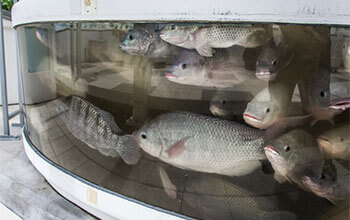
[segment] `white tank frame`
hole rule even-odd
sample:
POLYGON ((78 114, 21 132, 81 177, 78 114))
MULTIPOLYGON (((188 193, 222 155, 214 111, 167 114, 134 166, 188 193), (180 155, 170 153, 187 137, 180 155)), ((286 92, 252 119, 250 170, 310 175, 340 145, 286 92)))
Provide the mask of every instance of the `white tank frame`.
POLYGON ((128 1, 106 0, 25 0, 15 4, 12 10, 12 19, 14 27, 24 24, 42 22, 79 21, 133 21, 156 22, 182 21, 225 22, 261 22, 284 23, 315 24, 344 25, 350 25, 350 0, 296 0, 292 1, 270 0, 259 1, 255 0, 216 0, 215 2, 202 0, 180 0, 172 1, 150 0, 138 0, 128 1))

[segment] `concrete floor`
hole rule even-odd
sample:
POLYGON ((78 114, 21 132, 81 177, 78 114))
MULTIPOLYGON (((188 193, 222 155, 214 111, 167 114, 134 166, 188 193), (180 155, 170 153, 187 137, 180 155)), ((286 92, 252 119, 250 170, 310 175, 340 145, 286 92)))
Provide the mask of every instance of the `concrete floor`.
MULTIPOLYGON (((0 141, 0 203, 12 211, 21 218, 26 219, 95 219, 95 218, 61 196, 55 191, 53 189, 43 177, 32 165, 26 155, 23 146, 22 140, 18 141, 0 141)), ((21 128, 11 127, 11 135, 21 135, 21 128)), ((19 121, 18 116, 10 121, 11 124, 19 121)), ((9 111, 17 110, 17 106, 10 106, 9 111)), ((1 124, 2 126, 2 110, 0 111, 1 117, 1 124)), ((1 126, 0 131, 3 133, 1 126)), ((4 217, 2 214, 0 218, 4 217)))

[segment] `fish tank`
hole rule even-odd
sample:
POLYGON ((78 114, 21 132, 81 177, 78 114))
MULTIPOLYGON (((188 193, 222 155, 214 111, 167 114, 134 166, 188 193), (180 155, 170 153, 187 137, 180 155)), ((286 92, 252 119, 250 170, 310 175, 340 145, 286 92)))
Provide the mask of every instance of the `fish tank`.
MULTIPOLYGON (((13 12, 18 41, 24 97, 25 126, 23 132, 25 147, 29 159, 59 193, 99 218, 141 219, 134 209, 123 205, 129 203, 153 212, 144 215, 152 219, 348 219, 350 191, 350 134, 349 112, 350 104, 350 22, 342 17, 323 16, 319 9, 304 8, 298 18, 293 17, 298 9, 283 17, 278 13, 254 15, 247 12, 240 14, 244 5, 226 13, 224 7, 233 8, 233 3, 223 2, 207 17, 212 8, 205 4, 191 12, 169 12, 166 5, 156 6, 143 16, 136 13, 144 10, 142 4, 134 8, 127 3, 121 3, 120 13, 111 13, 119 4, 104 1, 63 1, 62 5, 29 0, 15 4, 13 12), (26 7, 32 7, 42 3, 42 14, 33 12, 23 16, 26 7)), ((257 5, 248 10, 259 11, 271 10, 257 5)), ((196 8, 195 3, 190 3, 189 8, 196 8)), ((283 10, 275 5, 273 10, 283 10)))

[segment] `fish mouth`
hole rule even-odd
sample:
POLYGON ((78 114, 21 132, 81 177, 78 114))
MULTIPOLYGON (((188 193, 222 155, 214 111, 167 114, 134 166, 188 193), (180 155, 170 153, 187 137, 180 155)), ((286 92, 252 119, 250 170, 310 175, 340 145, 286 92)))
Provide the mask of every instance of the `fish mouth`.
POLYGON ((324 148, 328 148, 332 147, 333 144, 332 141, 331 141, 327 138, 323 136, 319 136, 317 139, 317 141, 320 147, 324 148))
POLYGON ((264 150, 267 152, 269 152, 273 154, 274 155, 279 156, 280 155, 276 148, 275 148, 272 146, 270 145, 268 145, 264 147, 264 150))
POLYGON ((168 72, 166 72, 165 75, 166 78, 169 79, 177 79, 178 77, 178 76, 172 73, 168 72))
POLYGON ((257 71, 255 74, 258 79, 268 81, 274 80, 276 78, 277 74, 273 73, 272 73, 268 70, 260 70, 262 71, 257 71))
POLYGON ((243 117, 245 120, 249 120, 255 122, 261 122, 261 119, 259 119, 256 117, 252 115, 245 113, 244 112, 243 117))
POLYGON ((344 111, 349 108, 350 108, 350 97, 348 97, 346 98, 336 99, 332 101, 330 105, 328 107, 333 110, 340 111, 344 111))

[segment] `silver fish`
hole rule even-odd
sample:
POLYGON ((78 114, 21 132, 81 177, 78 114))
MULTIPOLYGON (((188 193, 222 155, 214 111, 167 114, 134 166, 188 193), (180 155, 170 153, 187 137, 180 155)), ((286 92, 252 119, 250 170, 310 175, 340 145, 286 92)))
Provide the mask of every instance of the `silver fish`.
POLYGON ((331 161, 327 161, 324 166, 320 175, 309 176, 307 175, 302 177, 302 181, 305 186, 311 191, 317 195, 324 198, 328 199, 330 201, 335 204, 340 201, 345 199, 348 197, 346 189, 344 188, 338 183, 337 178, 337 172, 336 168, 332 162, 331 161))
POLYGON ((242 176, 250 173, 261 165, 260 160, 266 159, 262 146, 263 142, 262 132, 258 130, 233 122, 187 112, 174 112, 160 115, 155 119, 147 123, 136 132, 135 136, 141 148, 147 153, 163 161, 179 168, 203 172, 234 176, 242 176))
POLYGON ((296 219, 296 216, 291 212, 279 210, 278 206, 269 199, 264 196, 259 196, 235 184, 217 176, 207 175, 204 177, 197 175, 187 177, 185 191, 182 202, 192 208, 188 210, 200 219, 258 219, 263 220, 296 219))
POLYGON ((349 160, 350 158, 350 136, 349 138, 350 130, 350 125, 348 124, 344 124, 344 125, 328 130, 319 135, 317 139, 320 149, 324 154, 327 158, 336 158, 345 159, 349 160))
POLYGON ((350 73, 350 39, 348 36, 344 41, 342 47, 342 58, 345 72, 346 72, 350 73))
POLYGON ((90 147, 97 150, 102 154, 106 156, 116 157, 120 157, 128 164, 136 164, 138 161, 141 155, 138 145, 135 139, 132 135, 126 135, 120 136, 117 134, 121 133, 121 129, 114 123, 114 118, 111 114, 100 109, 82 98, 75 96, 69 96, 62 105, 58 106, 57 109, 59 115, 65 123, 68 130, 78 139, 86 144, 90 147))
POLYGON ((160 36, 163 40, 172 44, 182 47, 190 49, 196 49, 198 53, 202 56, 210 57, 213 56, 213 48, 226 48, 230 47, 234 45, 239 45, 245 47, 257 47, 265 44, 268 38, 266 30, 262 27, 246 26, 220 25, 194 26, 181 26, 169 25, 162 30, 160 36))
POLYGON ((244 52, 244 48, 238 46, 227 49, 217 49, 213 57, 207 58, 201 56, 193 50, 183 51, 173 65, 167 70, 166 75, 168 80, 181 84, 194 85, 198 86, 222 88, 231 87, 253 77, 253 72, 245 69, 245 65, 242 56, 244 52))
POLYGON ((328 70, 319 68, 318 71, 312 72, 308 75, 306 79, 302 81, 298 84, 300 91, 301 99, 302 97, 303 106, 306 110, 308 112, 312 114, 315 120, 330 120, 336 115, 340 113, 350 107, 350 97, 346 97, 342 98, 332 96, 330 88, 330 73, 328 70))
POLYGON ((269 86, 264 89, 257 94, 248 104, 246 110, 244 111, 243 118, 247 124, 257 128, 264 129, 269 127, 280 119, 288 116, 288 111, 295 86, 295 85, 278 81, 269 84, 269 86))
POLYGON ((151 58, 176 56, 180 50, 175 46, 173 46, 161 40, 158 33, 154 31, 143 28, 139 28, 128 32, 125 36, 123 40, 120 45, 121 50, 126 53, 134 55, 139 55, 151 58))
POLYGON ((293 53, 291 49, 285 41, 286 40, 282 40, 277 44, 272 40, 263 47, 262 51, 258 57, 256 63, 256 77, 262 80, 270 81, 276 79, 281 70, 282 70, 288 66, 293 58, 293 53))
POLYGON ((302 177, 308 175, 315 176, 321 173, 324 162, 323 156, 319 149, 315 140, 310 134, 302 130, 295 129, 269 142, 265 147, 265 152, 268 159, 270 161, 275 172, 274 176, 277 181, 281 183, 287 181, 296 183, 303 188, 306 188, 302 182, 302 177))

